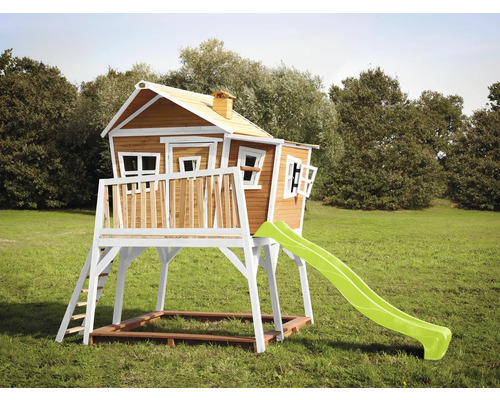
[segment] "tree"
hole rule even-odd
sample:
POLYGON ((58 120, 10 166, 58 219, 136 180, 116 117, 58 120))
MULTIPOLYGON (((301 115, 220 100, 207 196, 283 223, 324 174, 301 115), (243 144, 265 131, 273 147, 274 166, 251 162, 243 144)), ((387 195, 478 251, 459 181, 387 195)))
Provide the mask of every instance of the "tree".
POLYGON ((344 143, 344 153, 337 170, 328 186, 327 203, 350 208, 373 209, 416 209, 426 207, 438 192, 442 175, 442 170, 433 151, 426 144, 426 124, 420 112, 401 90, 397 80, 386 75, 379 67, 361 73, 359 78, 348 78, 342 81, 343 88, 333 85, 330 89, 330 96, 336 107, 339 117, 339 132, 344 143))
POLYGON ((431 91, 424 91, 415 103, 417 109, 421 112, 424 122, 427 126, 424 142, 433 150, 436 156, 443 165, 450 146, 451 141, 455 134, 459 132, 464 126, 463 105, 463 98, 457 95, 445 96, 439 92, 431 91))
POLYGON ((223 42, 216 39, 209 39, 195 48, 183 48, 180 53, 181 69, 166 74, 163 78, 165 84, 193 91, 210 94, 220 89, 227 91, 235 95, 234 109, 275 137, 287 140, 320 145, 320 151, 313 151, 313 164, 321 167, 314 186, 313 197, 321 197, 325 179, 342 154, 342 142, 336 130, 337 116, 333 104, 322 91, 322 83, 319 77, 281 65, 275 68, 268 68, 257 62, 243 58, 239 54, 225 49, 223 42))
POLYGON ((452 200, 457 201, 461 207, 484 210, 500 210, 500 112, 498 90, 500 82, 490 86, 491 110, 485 109, 478 110, 473 114, 465 131, 456 136, 447 161, 447 168, 449 176, 449 194, 452 200))
POLYGON ((99 179, 112 177, 111 157, 108 141, 101 138, 101 133, 133 91, 136 84, 141 80, 159 82, 160 78, 147 64, 139 63, 132 66, 130 70, 122 72, 109 68, 107 74, 100 75, 92 81, 82 83, 74 108, 73 116, 68 123, 66 131, 60 138, 60 142, 69 154, 65 160, 65 167, 72 171, 71 177, 61 183, 72 200, 68 204, 74 205, 95 204, 96 189, 99 179))
POLYGON ((76 98, 76 88, 63 77, 58 69, 28 58, 13 57, 11 49, 3 52, 0 58, 0 184, 2 188, 0 192, 0 208, 19 208, 57 207, 66 204, 65 195, 61 191, 58 183, 66 177, 66 172, 62 164, 64 153, 58 145, 58 137, 71 117, 76 98))
POLYGON ((488 88, 490 92, 488 96, 488 97, 490 101, 490 105, 493 111, 497 111, 500 110, 500 82, 497 82, 488 87, 488 88))

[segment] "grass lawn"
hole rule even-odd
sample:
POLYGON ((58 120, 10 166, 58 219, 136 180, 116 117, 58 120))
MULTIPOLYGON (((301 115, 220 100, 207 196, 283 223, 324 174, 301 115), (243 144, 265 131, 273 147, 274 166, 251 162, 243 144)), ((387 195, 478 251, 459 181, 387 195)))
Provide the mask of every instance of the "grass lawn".
MULTIPOLYGON (((448 352, 440 361, 426 361, 419 342, 379 326, 357 312, 321 274, 312 268, 308 269, 315 323, 280 343, 269 346, 265 353, 258 354, 238 348, 213 345, 188 346, 180 344, 174 348, 148 343, 83 346, 80 335, 67 336, 62 344, 53 342, 91 242, 94 219, 91 211, 0 211, 0 387, 500 387, 500 340, 499 307, 500 285, 500 213, 458 210, 445 201, 437 201, 433 207, 422 211, 368 212, 337 209, 310 202, 306 214, 303 236, 328 250, 349 265, 379 295, 403 311, 429 322, 449 327, 454 334, 448 352)), ((217 249, 184 249, 170 266, 165 309, 182 310, 251 312, 246 280, 217 249)), ((149 249, 128 269, 123 318, 129 318, 155 310, 160 260, 154 249, 149 249)), ((285 254, 281 252, 277 275, 282 314, 303 314, 298 270, 285 254)), ((110 275, 97 309, 96 328, 111 323, 117 267, 110 275)), ((211 329, 252 335, 252 325, 235 321, 209 328, 177 319, 165 325, 166 329, 211 329)), ((262 312, 271 313, 266 276, 262 268, 258 275, 262 312)))

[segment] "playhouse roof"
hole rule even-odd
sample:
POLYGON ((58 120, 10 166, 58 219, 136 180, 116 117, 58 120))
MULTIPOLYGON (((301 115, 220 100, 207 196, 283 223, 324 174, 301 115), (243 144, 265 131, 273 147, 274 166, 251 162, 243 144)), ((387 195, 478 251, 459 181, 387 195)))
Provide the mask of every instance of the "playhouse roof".
POLYGON ((232 119, 227 119, 213 110, 213 104, 214 96, 197 93, 154 83, 142 81, 136 85, 136 90, 130 97, 106 128, 101 135, 103 137, 110 131, 116 127, 116 123, 122 114, 126 111, 128 106, 141 90, 150 90, 154 92, 158 95, 167 99, 213 124, 229 134, 236 134, 254 136, 258 137, 273 138, 271 135, 233 110, 232 119))

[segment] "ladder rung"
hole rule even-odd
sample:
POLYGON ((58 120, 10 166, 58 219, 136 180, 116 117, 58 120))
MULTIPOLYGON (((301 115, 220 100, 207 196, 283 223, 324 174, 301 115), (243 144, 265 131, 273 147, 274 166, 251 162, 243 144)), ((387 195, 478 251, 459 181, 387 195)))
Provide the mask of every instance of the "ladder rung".
POLYGON ((73 315, 70 319, 71 321, 85 318, 86 316, 86 315, 84 312, 83 314, 79 314, 73 315))
POLYGON ((73 327, 66 330, 65 334, 69 334, 79 332, 84 330, 84 326, 75 326, 77 327, 73 327))
POLYGON ((87 302, 85 301, 81 301, 83 302, 77 302, 75 307, 77 307, 86 306, 87 304, 87 302))
MULTIPOLYGON (((81 293, 88 293, 89 289, 87 288, 85 288, 81 290, 81 293)), ((97 290, 102 290, 103 288, 103 286, 99 286, 98 285, 97 290)))

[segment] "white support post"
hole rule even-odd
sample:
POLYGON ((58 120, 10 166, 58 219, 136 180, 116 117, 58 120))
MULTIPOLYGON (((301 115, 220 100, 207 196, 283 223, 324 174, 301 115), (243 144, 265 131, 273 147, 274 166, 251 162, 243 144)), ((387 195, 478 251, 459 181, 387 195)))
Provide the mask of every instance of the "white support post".
POLYGON ((159 286, 157 298, 156 311, 163 311, 164 309, 166 289, 169 264, 182 248, 179 247, 175 248, 162 248, 158 247, 157 250, 160 257, 161 263, 161 269, 160 273, 159 286))
POLYGON ((244 249, 246 268, 248 272, 247 276, 250 296, 256 342, 257 352, 260 353, 265 351, 265 345, 260 306, 256 276, 257 274, 258 262, 260 250, 260 246, 252 247, 246 245, 244 249))
POLYGON ((266 271, 268 280, 274 323, 274 329, 279 332, 281 332, 281 334, 277 336, 276 340, 279 341, 284 340, 282 317, 280 308, 279 299, 276 281, 276 270, 279 251, 279 246, 276 242, 272 244, 268 244, 263 246, 265 258, 262 265, 266 271))
POLYGON ((89 338, 90 334, 93 329, 97 296, 97 291, 99 275, 113 260, 120 251, 120 247, 114 247, 103 255, 99 261, 99 248, 95 240, 92 246, 92 251, 90 269, 90 273, 87 302, 87 307, 84 328, 84 334, 83 343, 88 346, 89 342, 89 338))
POLYGON ((116 288, 115 295, 115 301, 114 306, 112 323, 117 324, 121 322, 123 303, 124 292, 126 273, 130 263, 127 263, 127 259, 129 248, 122 248, 120 252, 119 266, 118 269, 116 288))
POLYGON ((284 251, 295 263, 298 266, 301 285, 305 316, 311 318, 312 325, 314 322, 312 308, 312 303, 311 303, 309 287, 306 266, 306 262, 301 258, 282 247, 284 251))

